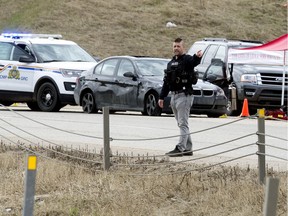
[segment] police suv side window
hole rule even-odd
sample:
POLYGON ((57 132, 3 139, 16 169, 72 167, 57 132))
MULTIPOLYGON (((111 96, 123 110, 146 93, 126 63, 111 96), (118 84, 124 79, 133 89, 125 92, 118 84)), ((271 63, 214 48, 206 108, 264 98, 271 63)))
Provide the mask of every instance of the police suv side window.
POLYGON ((226 55, 226 50, 225 46, 219 46, 219 47, 214 58, 220 59, 224 62, 226 55))
POLYGON ((11 53, 13 46, 12 44, 8 43, 1 43, 0 41, 0 60, 10 60, 11 53))
POLYGON ((194 43, 188 51, 187 54, 191 55, 192 57, 197 51, 202 50, 202 52, 204 52, 208 45, 204 43, 194 43))
POLYGON ((19 61, 19 58, 22 56, 29 56, 27 52, 20 48, 16 46, 14 46, 14 48, 12 52, 12 60, 15 61, 19 61))
POLYGON ((209 46, 205 51, 203 62, 203 64, 210 64, 212 59, 213 58, 214 58, 215 53, 218 47, 218 45, 215 45, 213 44, 209 46))

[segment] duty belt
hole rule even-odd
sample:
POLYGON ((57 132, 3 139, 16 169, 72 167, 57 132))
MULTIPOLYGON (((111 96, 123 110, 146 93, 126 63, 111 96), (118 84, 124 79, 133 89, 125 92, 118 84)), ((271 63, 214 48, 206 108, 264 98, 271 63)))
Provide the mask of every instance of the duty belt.
POLYGON ((171 93, 176 94, 183 93, 184 91, 185 90, 181 89, 176 91, 171 91, 171 93))

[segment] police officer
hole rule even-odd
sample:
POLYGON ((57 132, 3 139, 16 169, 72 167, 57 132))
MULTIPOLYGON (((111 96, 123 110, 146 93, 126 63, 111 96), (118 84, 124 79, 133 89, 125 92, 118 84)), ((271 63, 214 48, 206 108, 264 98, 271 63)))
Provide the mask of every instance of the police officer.
POLYGON ((170 104, 179 128, 180 130, 180 134, 179 141, 174 150, 173 150, 165 154, 171 157, 184 156, 182 155, 193 156, 192 146, 192 142, 190 134, 188 120, 189 120, 190 110, 193 103, 194 98, 193 93, 192 83, 194 68, 200 63, 202 55, 202 51, 200 50, 192 56, 185 53, 183 40, 177 37, 173 43, 173 49, 174 55, 172 59, 168 64, 165 73, 163 81, 164 81, 162 89, 159 98, 158 105, 163 109, 163 103, 164 99, 168 94, 171 90, 171 99, 170 104))

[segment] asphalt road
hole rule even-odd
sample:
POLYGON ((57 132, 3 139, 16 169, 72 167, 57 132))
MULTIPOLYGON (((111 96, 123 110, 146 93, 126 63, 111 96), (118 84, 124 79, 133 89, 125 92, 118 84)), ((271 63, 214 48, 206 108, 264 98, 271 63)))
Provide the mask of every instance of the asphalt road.
MULTIPOLYGON (((0 107, 0 139, 9 142, 9 141, 35 144, 52 145, 56 144, 79 149, 88 149, 99 152, 103 146, 103 115, 101 112, 97 114, 86 114, 82 112, 81 107, 75 106, 68 106, 64 108, 59 112, 51 113, 30 111, 24 104, 9 107, 10 110, 0 107)), ((258 126, 256 118, 250 119, 238 117, 216 118, 209 118, 203 115, 191 115, 189 122, 192 135, 194 153, 194 157, 188 157, 170 158, 170 160, 188 160, 192 158, 198 158, 192 163, 199 163, 212 164, 224 162, 227 165, 237 165, 253 167, 257 168, 258 160, 256 153, 259 147, 255 144, 259 138, 256 134, 258 126)), ((110 143, 111 149, 113 154, 144 155, 163 155, 174 148, 178 139, 179 132, 173 115, 163 115, 159 117, 151 117, 143 116, 139 113, 128 112, 126 113, 117 113, 109 116, 109 122, 110 128, 109 132, 112 139, 110 143)), ((265 120, 266 144, 270 145, 266 147, 266 154, 271 155, 266 157, 266 162, 268 167, 273 167, 274 170, 287 170, 287 162, 283 158, 287 160, 287 121, 265 120)))

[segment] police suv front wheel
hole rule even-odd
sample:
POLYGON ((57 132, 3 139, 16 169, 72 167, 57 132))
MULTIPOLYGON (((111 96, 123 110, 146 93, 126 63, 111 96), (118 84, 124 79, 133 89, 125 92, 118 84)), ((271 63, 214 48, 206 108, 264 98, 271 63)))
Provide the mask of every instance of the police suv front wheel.
POLYGON ((38 102, 28 102, 26 103, 29 108, 33 111, 40 111, 40 109, 37 103, 38 102))
POLYGON ((61 107, 59 101, 57 91, 55 87, 52 83, 46 82, 47 83, 43 83, 38 90, 37 95, 37 103, 38 105, 40 110, 43 111, 50 112, 59 111, 61 107))

